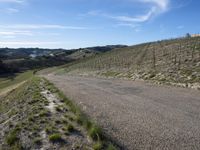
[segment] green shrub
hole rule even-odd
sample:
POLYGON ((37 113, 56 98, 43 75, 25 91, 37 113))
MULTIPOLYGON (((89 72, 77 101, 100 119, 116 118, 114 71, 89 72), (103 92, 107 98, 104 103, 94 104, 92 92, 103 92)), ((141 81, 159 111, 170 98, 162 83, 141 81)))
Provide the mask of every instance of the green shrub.
POLYGON ((101 136, 102 136, 102 132, 100 128, 96 126, 93 126, 89 131, 89 136, 94 140, 100 140, 101 136))
POLYGON ((56 110, 56 111, 61 112, 62 112, 62 110, 59 105, 58 107, 57 105, 56 110))
POLYGON ((56 130, 53 126, 49 125, 50 126, 46 127, 45 132, 46 130, 47 134, 55 133, 56 131, 56 130))
POLYGON ((103 148, 103 144, 100 142, 98 142, 94 144, 93 147, 94 150, 101 150, 103 148))
POLYGON ((57 124, 61 124, 61 121, 59 120, 55 120, 56 125, 57 124))
POLYGON ((52 142, 61 142, 62 140, 62 138, 60 134, 53 134, 49 136, 49 140, 52 142))
POLYGON ((73 132, 75 130, 73 125, 69 124, 67 127, 67 129, 69 132, 73 132))
POLYGON ((114 144, 109 144, 106 150, 117 150, 115 146, 112 145, 114 144))
POLYGON ((7 144, 9 145, 13 145, 20 140, 19 139, 17 136, 17 131, 15 130, 10 133, 9 134, 6 139, 7 144))
POLYGON ((35 138, 34 141, 35 144, 38 145, 42 145, 42 139, 40 138, 35 138))

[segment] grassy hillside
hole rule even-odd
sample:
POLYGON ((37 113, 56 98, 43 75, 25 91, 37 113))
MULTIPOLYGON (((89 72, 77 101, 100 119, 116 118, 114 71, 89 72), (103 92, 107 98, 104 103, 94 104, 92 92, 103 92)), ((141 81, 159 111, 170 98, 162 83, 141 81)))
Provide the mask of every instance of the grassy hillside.
POLYGON ((64 71, 69 73, 97 75, 110 77, 114 77, 134 79, 138 79, 151 80, 155 81, 162 82, 195 88, 199 88, 200 78, 200 37, 196 37, 194 38, 184 38, 147 43, 129 47, 116 49, 103 54, 86 59, 76 64, 66 68, 64 71))
POLYGON ((2 77, 0 77, 0 98, 4 95, 5 95, 11 91, 15 89, 24 83, 32 77, 33 77, 33 71, 26 71, 28 72, 20 73, 19 73, 14 76, 15 75, 7 77, 6 76, 2 77))
POLYGON ((95 124, 90 121, 84 114, 82 114, 78 107, 75 105, 68 99, 56 88, 50 83, 46 80, 38 77, 32 76, 28 81, 17 88, 10 91, 8 95, 1 97, 0 104, 0 149, 5 150, 40 149, 81 149, 91 149, 98 150, 102 149, 115 150, 116 148, 106 139, 102 133, 101 129, 95 124))
POLYGON ((29 78, 33 76, 33 71, 26 71, 28 72, 20 73, 16 74, 16 76, 10 76, 9 78, 5 77, 0 78, 0 90, 6 88, 10 86, 13 86, 14 85, 22 82, 29 79, 29 78))

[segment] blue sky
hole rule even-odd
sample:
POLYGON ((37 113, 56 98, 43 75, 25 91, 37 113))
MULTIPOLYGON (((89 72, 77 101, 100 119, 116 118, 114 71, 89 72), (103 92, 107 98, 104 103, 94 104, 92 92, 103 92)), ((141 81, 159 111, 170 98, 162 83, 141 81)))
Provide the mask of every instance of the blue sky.
POLYGON ((31 47, 54 48, 74 48, 115 44, 123 44, 132 45, 149 41, 153 41, 163 39, 176 37, 185 35, 187 33, 198 33, 200 30, 200 21, 199 17, 200 13, 200 0, 118 0, 0 0, 0 47, 31 47))

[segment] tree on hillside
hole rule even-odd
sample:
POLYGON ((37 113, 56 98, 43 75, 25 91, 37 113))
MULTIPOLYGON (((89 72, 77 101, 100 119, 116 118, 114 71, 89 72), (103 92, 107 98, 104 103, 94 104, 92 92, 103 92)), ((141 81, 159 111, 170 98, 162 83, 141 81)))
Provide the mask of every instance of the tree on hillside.
POLYGON ((0 58, 0 74, 5 73, 7 69, 6 69, 5 65, 4 65, 2 60, 0 58))
POLYGON ((191 37, 190 33, 187 33, 186 36, 186 38, 190 38, 191 37))

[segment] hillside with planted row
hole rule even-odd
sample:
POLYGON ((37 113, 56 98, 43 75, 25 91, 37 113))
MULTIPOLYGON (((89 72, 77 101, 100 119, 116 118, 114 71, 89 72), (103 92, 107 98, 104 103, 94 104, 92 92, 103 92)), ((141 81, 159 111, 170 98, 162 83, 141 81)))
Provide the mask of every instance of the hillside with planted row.
POLYGON ((71 74, 77 73, 81 75, 94 75, 119 78, 126 78, 136 80, 134 79, 152 80, 160 83, 163 82, 171 84, 175 84, 181 86, 195 88, 200 88, 199 81, 200 83, 200 37, 189 37, 187 38, 183 38, 153 42, 123 48, 119 48, 100 55, 99 55, 82 60, 79 62, 65 68, 63 72, 67 72, 71 74))

